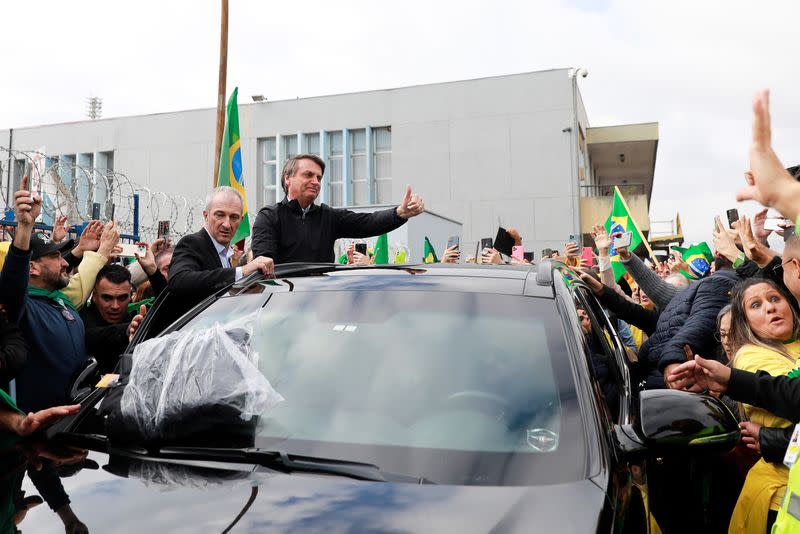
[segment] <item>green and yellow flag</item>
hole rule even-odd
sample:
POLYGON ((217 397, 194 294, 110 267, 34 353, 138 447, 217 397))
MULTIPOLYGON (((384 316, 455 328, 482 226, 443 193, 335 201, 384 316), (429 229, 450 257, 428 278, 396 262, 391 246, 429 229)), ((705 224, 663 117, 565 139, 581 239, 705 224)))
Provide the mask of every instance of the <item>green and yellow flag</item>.
POLYGON ((430 242, 427 236, 424 239, 424 248, 423 259, 424 263, 436 263, 439 261, 436 255, 434 248, 430 242))
POLYGON ((389 253, 388 234, 381 234, 377 239, 374 248, 374 256, 375 264, 389 264, 389 253))
POLYGON ((682 270, 680 271, 686 278, 694 280, 703 278, 710 273, 711 263, 713 260, 713 254, 710 248, 706 242, 701 242, 687 248, 683 248, 678 246, 671 246, 672 250, 679 252, 684 262, 688 264, 690 273, 682 270))
POLYGON ((241 153, 237 97, 238 87, 233 92, 228 103, 226 120, 220 154, 220 163, 217 182, 218 186, 230 186, 239 192, 243 200, 243 215, 241 223, 231 241, 232 245, 241 241, 250 235, 250 227, 242 167, 242 157, 241 153))
MULTIPOLYGON (((612 210, 605 223, 605 229, 610 235, 616 233, 632 232, 632 236, 631 245, 627 248, 632 252, 642 243, 644 239, 622 195, 617 187, 615 186, 612 210)), ((626 270, 612 244, 609 252, 612 264, 613 273, 617 282, 623 276, 626 270)))

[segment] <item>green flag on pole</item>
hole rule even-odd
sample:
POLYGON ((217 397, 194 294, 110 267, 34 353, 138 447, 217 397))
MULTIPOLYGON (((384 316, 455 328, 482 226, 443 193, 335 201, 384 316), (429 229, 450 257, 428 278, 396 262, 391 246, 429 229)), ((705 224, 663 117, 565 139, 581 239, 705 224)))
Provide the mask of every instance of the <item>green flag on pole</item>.
POLYGON ((381 234, 377 239, 374 248, 374 254, 375 264, 389 264, 389 255, 388 234, 381 234))
MULTIPOLYGON (((628 248, 632 253, 643 241, 643 237, 637 226, 619 189, 615 186, 612 210, 605 223, 605 228, 609 235, 616 233, 632 232, 631 244, 628 248)), ((617 282, 623 276, 626 270, 612 244, 609 252, 612 264, 613 273, 617 282)))
POLYGON ((424 248, 423 259, 424 263, 436 263, 439 261, 436 255, 434 248, 430 242, 427 236, 424 239, 424 248))
POLYGON ((241 223, 231 241, 232 245, 241 241, 250 235, 250 227, 242 168, 237 97, 238 87, 233 92, 228 103, 226 120, 220 154, 217 185, 222 186, 229 186, 239 192, 243 201, 243 213, 241 223))

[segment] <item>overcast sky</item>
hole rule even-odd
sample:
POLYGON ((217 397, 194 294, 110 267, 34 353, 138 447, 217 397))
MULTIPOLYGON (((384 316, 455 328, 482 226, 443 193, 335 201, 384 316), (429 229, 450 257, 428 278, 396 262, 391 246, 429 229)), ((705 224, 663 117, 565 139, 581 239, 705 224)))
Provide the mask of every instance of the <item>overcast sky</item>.
MULTIPOLYGON (((752 94, 760 87, 772 88, 773 139, 780 158, 788 165, 800 162, 800 75, 796 66, 800 43, 800 2, 675 1, 665 2, 584 0, 544 1, 446 1, 424 0, 304 1, 231 0, 228 87, 240 86, 241 101, 262 93, 270 100, 430 83, 573 66, 587 67, 590 75, 579 83, 591 126, 656 121, 661 125, 651 220, 671 219, 679 209, 689 240, 710 239, 711 216, 735 205, 734 196, 747 166, 752 94)), ((0 63, 6 67, 0 90, 0 129, 84 119, 87 95, 102 96, 105 117, 214 106, 218 76, 219 0, 56 1, 1 2, 0 16, 0 63)), ((756 205, 739 205, 742 213, 754 213, 756 205)))

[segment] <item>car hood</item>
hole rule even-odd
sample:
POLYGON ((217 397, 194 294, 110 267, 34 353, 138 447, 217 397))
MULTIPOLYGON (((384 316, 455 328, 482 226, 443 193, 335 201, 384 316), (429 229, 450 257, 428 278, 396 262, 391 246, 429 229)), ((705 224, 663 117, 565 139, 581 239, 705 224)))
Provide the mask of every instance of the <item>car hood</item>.
MULTIPOLYGON (((359 481, 340 477, 277 473, 259 466, 212 463, 171 463, 133 461, 91 452, 85 469, 61 479, 75 513, 91 532, 223 532, 236 521, 230 532, 487 532, 492 530, 502 532, 596 532, 605 497, 604 492, 588 480, 564 484, 533 487, 495 487, 424 485, 359 481)), ((57 515, 43 505, 32 510, 20 525, 22 532, 53 532, 64 529, 57 515)), ((26 477, 23 488, 28 496, 39 493, 26 477)))

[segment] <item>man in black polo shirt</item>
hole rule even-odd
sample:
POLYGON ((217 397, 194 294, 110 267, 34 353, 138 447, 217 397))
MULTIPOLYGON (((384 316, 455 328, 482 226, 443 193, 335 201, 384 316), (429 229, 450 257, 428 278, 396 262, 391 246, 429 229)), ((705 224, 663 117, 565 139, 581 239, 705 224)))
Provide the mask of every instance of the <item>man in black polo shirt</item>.
POLYGON ((324 161, 316 155, 302 154, 289 159, 283 168, 281 182, 286 196, 281 202, 263 208, 259 211, 253 227, 252 249, 255 257, 262 256, 272 258, 276 264, 294 262, 334 262, 334 242, 340 238, 364 238, 387 233, 401 226, 410 218, 424 212, 424 203, 418 195, 413 195, 409 185, 401 204, 397 207, 370 213, 358 213, 344 209, 333 208, 325 204, 318 205, 314 203, 319 194, 325 166, 324 161))

